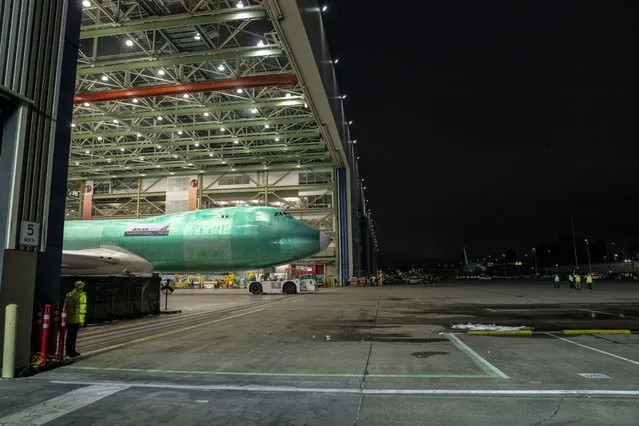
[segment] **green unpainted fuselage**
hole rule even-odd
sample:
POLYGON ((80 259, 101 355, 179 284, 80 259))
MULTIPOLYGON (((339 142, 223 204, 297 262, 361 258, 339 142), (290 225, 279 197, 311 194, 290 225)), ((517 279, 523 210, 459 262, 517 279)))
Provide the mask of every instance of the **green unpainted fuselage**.
POLYGON ((116 246, 143 258, 152 264, 155 272, 208 272, 269 267, 289 263, 317 253, 328 245, 326 235, 313 228, 298 221, 280 209, 268 207, 232 207, 191 211, 142 219, 114 220, 66 221, 64 227, 64 250, 78 251, 111 246, 116 246))

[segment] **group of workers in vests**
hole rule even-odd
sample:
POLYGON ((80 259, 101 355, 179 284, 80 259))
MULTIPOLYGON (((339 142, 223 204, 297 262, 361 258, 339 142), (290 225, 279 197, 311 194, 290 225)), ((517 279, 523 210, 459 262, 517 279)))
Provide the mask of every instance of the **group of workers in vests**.
MULTIPOLYGON (((570 283, 570 289, 574 288, 580 291, 581 287, 581 279, 582 281, 581 275, 573 271, 568 274, 568 278, 570 283)), ((585 277, 586 282, 588 285, 588 290, 592 290, 593 279, 591 274, 586 274, 585 277)), ((557 273, 555 276, 555 288, 560 288, 560 278, 557 273)))

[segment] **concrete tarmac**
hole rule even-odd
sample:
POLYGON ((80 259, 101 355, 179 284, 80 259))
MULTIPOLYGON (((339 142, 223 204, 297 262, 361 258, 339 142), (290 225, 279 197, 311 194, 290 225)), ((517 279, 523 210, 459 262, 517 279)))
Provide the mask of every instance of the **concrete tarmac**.
POLYGON ((594 290, 554 289, 550 282, 457 282, 431 285, 324 289, 317 293, 288 296, 248 296, 242 292, 183 292, 170 298, 169 307, 181 306, 182 313, 82 329, 78 348, 84 356, 73 364, 31 377, 0 383, 0 424, 106 425, 145 424, 409 425, 418 424, 488 425, 591 424, 635 425, 639 410, 639 334, 565 335, 564 329, 639 329, 639 283, 597 282, 594 290), (534 328, 531 336, 475 336, 450 327, 462 323, 521 325, 534 328))

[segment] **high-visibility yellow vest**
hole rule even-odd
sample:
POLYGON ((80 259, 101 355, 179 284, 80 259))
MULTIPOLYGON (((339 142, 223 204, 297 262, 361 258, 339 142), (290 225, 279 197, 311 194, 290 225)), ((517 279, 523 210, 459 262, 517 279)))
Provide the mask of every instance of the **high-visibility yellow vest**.
POLYGON ((85 322, 85 318, 87 307, 87 297, 85 292, 79 289, 75 289, 68 293, 66 297, 66 304, 67 324, 82 324, 85 322))

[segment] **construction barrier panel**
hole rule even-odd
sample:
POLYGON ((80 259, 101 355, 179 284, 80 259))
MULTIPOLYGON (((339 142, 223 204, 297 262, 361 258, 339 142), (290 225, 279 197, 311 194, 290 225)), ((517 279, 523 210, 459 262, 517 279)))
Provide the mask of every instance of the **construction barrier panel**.
POLYGON ((160 276, 144 277, 120 277, 98 276, 62 276, 61 281, 60 305, 64 304, 66 294, 74 288, 75 282, 82 281, 86 284, 84 290, 87 295, 87 304, 86 323, 93 323, 145 316, 160 313, 160 294, 161 280, 160 276))

